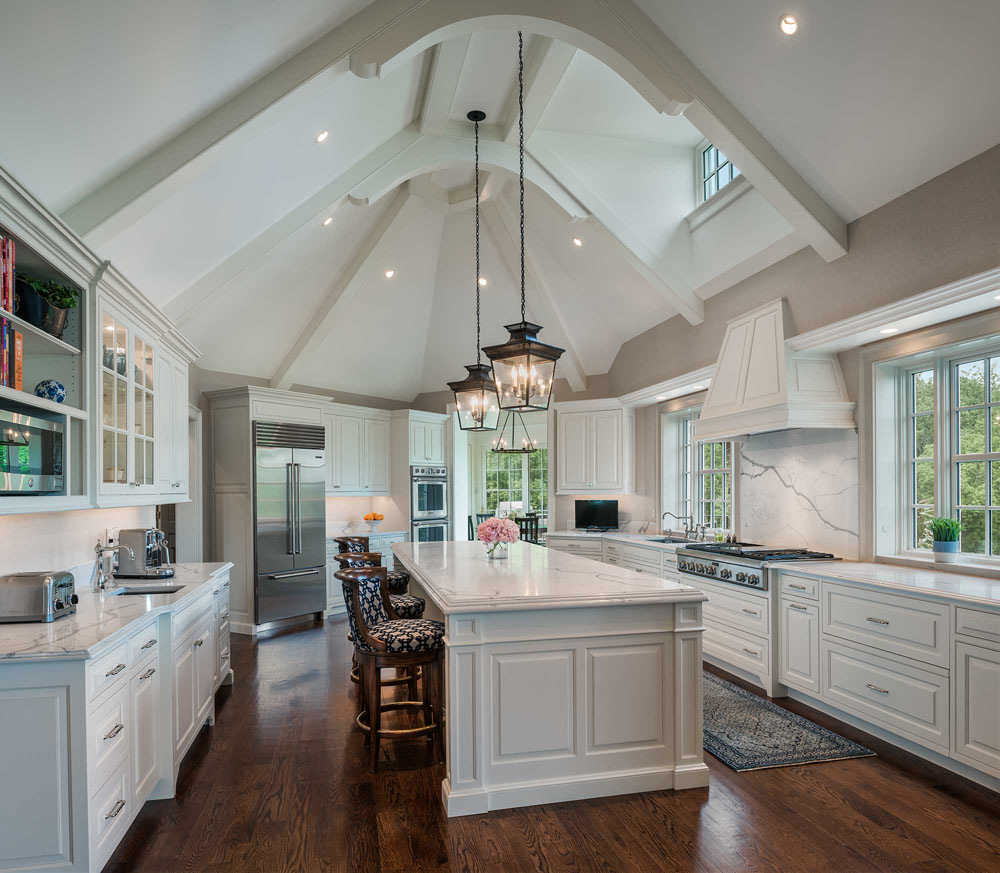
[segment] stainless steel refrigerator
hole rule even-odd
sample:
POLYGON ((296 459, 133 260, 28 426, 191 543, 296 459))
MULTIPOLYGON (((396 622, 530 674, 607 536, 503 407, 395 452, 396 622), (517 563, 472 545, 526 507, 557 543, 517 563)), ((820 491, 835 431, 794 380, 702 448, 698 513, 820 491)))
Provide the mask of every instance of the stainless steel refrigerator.
POLYGON ((255 623, 260 624, 324 611, 326 606, 325 479, 325 439, 323 426, 255 421, 253 427, 255 454, 254 504, 255 538, 255 623))

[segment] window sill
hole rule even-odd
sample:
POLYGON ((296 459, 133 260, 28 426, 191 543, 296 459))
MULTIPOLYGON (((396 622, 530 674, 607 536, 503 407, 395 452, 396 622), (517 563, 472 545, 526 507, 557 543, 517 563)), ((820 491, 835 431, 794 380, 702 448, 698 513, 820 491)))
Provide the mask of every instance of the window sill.
POLYGON ((993 579, 1000 579, 1000 565, 994 562, 978 561, 972 558, 967 559, 963 557, 962 561, 958 563, 938 563, 932 557, 908 555, 876 556, 876 563, 891 564, 958 574, 975 576, 993 579))
POLYGON ((692 231, 747 192, 752 186, 744 175, 729 183, 723 190, 718 192, 693 210, 686 217, 687 224, 692 231))

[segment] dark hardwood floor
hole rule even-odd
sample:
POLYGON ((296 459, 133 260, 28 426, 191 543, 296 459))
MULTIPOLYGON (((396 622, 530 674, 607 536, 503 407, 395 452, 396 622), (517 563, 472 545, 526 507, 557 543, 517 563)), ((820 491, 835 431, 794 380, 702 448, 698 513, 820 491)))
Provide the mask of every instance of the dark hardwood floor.
POLYGON ((708 755, 712 780, 709 789, 653 793, 524 808, 450 820, 443 816, 439 801, 443 766, 427 767, 429 742, 386 743, 380 773, 369 774, 361 735, 354 727, 354 688, 348 680, 350 653, 343 621, 288 630, 252 643, 246 636, 232 636, 236 685, 218 692, 216 727, 203 729, 182 766, 176 798, 147 803, 106 868, 106 873, 345 871, 352 873, 401 873, 405 871, 535 871, 539 873, 654 873, 660 871, 775 871, 854 873, 858 871, 1000 871, 1000 797, 797 703, 783 705, 872 747, 880 757, 736 774, 708 755))

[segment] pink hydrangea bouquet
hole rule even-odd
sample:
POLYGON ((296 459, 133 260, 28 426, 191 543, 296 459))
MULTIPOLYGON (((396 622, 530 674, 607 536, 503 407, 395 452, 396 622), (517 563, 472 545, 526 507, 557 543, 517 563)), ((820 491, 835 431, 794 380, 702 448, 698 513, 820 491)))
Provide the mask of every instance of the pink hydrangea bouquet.
POLYGON ((506 556, 507 544, 515 542, 519 539, 519 527, 513 520, 503 518, 491 517, 479 524, 477 530, 477 538, 486 545, 488 558, 500 558, 506 556))

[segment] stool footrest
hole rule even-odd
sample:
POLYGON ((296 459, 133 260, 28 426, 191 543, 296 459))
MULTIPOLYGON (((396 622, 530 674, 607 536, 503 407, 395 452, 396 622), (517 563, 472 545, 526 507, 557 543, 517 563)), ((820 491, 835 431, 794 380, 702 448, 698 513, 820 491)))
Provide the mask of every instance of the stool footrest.
MULTIPOLYGON (((379 738, 394 738, 415 737, 429 734, 438 729, 438 724, 435 722, 428 725, 422 725, 417 727, 404 729, 389 729, 383 728, 378 731, 379 738)), ((401 701, 381 704, 381 712, 385 712, 395 710, 423 708, 424 701, 401 701)), ((371 728, 368 719, 368 709, 359 713, 356 720, 357 728, 366 733, 371 733, 371 728)))

